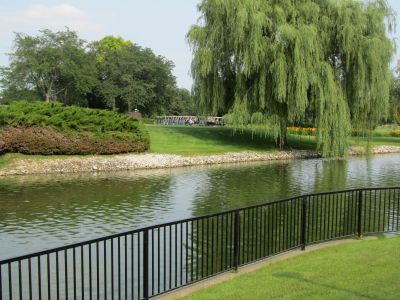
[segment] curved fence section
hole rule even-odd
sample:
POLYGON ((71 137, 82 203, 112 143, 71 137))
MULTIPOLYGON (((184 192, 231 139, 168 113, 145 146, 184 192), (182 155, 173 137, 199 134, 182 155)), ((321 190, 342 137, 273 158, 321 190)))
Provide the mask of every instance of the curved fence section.
POLYGON ((205 216, 167 223, 36 253, 0 261, 0 299, 146 299, 258 260, 297 248, 305 249, 306 245, 341 238, 359 236, 364 234, 399 231, 400 223, 400 187, 350 190, 306 195, 205 216))

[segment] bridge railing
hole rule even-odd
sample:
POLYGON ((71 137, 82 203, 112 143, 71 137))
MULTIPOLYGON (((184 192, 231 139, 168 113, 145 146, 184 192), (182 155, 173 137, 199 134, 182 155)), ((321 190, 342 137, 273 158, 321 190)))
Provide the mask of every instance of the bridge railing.
POLYGON ((325 241, 374 233, 399 231, 400 223, 400 187, 362 189, 310 194, 219 213, 162 224, 26 255, 0 261, 0 299, 146 299, 198 281, 283 252, 298 248, 303 249, 308 245, 325 241))
POLYGON ((224 118, 223 117, 207 116, 160 116, 155 118, 155 124, 164 125, 196 125, 217 126, 225 126, 226 122, 224 118))

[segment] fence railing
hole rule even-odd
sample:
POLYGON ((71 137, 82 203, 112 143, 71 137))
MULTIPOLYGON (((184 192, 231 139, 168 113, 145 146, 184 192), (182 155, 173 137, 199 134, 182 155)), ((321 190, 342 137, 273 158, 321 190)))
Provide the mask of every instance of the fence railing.
POLYGON ((0 299, 146 299, 261 259, 296 248, 304 249, 306 245, 335 239, 382 232, 395 232, 399 230, 400 222, 400 187, 371 188, 311 194, 234 210, 157 225, 110 236, 0 261, 0 299))
POLYGON ((197 125, 218 126, 225 126, 226 122, 224 118, 223 117, 207 116, 160 116, 155 118, 155 124, 164 125, 197 125))

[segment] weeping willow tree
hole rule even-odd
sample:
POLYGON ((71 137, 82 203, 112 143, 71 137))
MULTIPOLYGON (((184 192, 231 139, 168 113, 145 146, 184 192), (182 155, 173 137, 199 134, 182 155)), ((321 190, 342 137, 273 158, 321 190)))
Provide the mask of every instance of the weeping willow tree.
POLYGON ((389 66, 394 50, 394 44, 386 35, 387 26, 391 30, 395 21, 393 12, 384 0, 369 1, 345 0, 203 0, 198 6, 201 16, 197 25, 192 26, 187 36, 193 50, 192 72, 194 80, 194 91, 202 107, 215 114, 227 115, 230 121, 237 126, 262 124, 271 129, 281 148, 286 144, 286 125, 302 121, 307 113, 311 113, 314 124, 318 130, 317 138, 318 146, 325 156, 344 155, 347 147, 346 140, 351 128, 366 131, 373 129, 388 111, 390 73, 389 66))

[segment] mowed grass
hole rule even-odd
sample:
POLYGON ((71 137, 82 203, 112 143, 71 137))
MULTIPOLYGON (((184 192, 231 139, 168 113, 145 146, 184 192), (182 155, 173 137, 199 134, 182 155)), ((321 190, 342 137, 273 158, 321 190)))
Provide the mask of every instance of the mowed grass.
MULTIPOLYGON (((360 146, 365 147, 370 146, 374 147, 375 146, 400 146, 400 137, 384 136, 374 136, 369 139, 366 137, 349 137, 348 142, 349 146, 360 146)), ((289 141, 295 139, 296 141, 296 147, 303 145, 305 145, 305 148, 315 150, 316 144, 315 137, 311 136, 291 135, 289 141)))
POLYGON ((391 238, 381 238, 377 240, 356 242, 323 249, 312 252, 283 261, 274 263, 255 272, 240 276, 230 281, 225 282, 205 290, 201 290, 186 298, 191 300, 210 299, 333 299, 399 299, 400 291, 399 277, 400 273, 400 237, 391 238))
POLYGON ((372 137, 370 141, 368 141, 368 138, 358 137, 351 137, 349 141, 350 146, 351 145, 360 146, 366 146, 369 142, 370 146, 379 146, 383 145, 390 146, 400 146, 400 138, 398 137, 384 136, 386 137, 380 136, 382 137, 372 137))
MULTIPOLYGON (((162 153, 184 155, 203 155, 218 154, 230 152, 237 152, 248 151, 265 152, 278 151, 274 139, 256 134, 252 134, 250 130, 239 131, 233 132, 232 128, 224 127, 188 126, 175 126, 145 125, 150 135, 150 152, 155 153, 162 153)), ((312 140, 290 135, 289 140, 290 146, 295 149, 315 149, 315 142, 312 140)))
MULTIPOLYGON (((265 152, 278 151, 274 140, 270 137, 266 137, 256 134, 252 134, 251 130, 236 131, 234 135, 232 128, 224 127, 184 126, 145 125, 150 135, 150 152, 155 153, 176 154, 189 156, 190 155, 202 155, 219 154, 229 152, 254 151, 259 152, 265 152)), ((289 149, 297 149, 316 150, 316 145, 315 136, 289 135, 288 137, 289 149)), ((370 141, 371 146, 385 145, 394 146, 400 146, 400 138, 388 136, 386 137, 373 137, 370 141)), ((349 144, 353 146, 366 146, 369 139, 360 137, 350 137, 349 144)))

